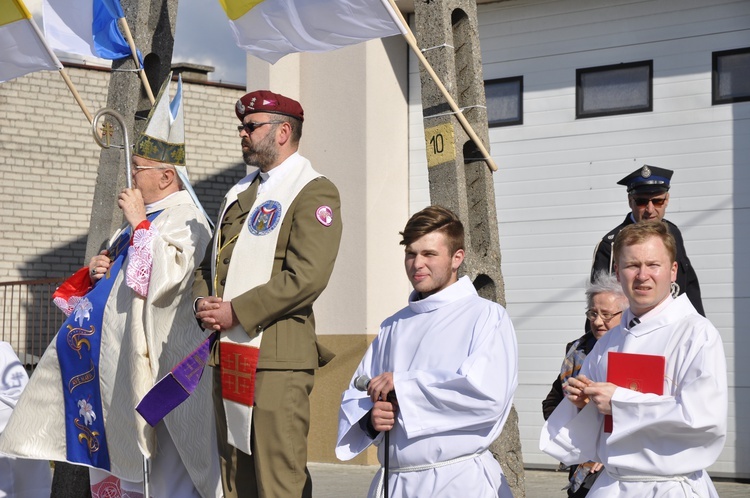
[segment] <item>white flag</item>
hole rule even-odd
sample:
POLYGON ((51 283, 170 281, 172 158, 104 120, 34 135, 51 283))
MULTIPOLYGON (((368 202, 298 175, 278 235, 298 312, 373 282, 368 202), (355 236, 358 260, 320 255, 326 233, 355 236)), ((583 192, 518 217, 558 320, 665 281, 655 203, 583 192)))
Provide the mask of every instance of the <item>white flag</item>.
POLYGON ((219 0, 227 15, 238 45, 253 55, 273 64, 286 54, 298 52, 324 52, 370 40, 406 33, 405 28, 397 20, 389 0, 219 0))
POLYGON ((4 82, 32 72, 43 70, 57 70, 62 69, 62 65, 46 44, 31 15, 21 0, 0 0, 0 82, 4 82))

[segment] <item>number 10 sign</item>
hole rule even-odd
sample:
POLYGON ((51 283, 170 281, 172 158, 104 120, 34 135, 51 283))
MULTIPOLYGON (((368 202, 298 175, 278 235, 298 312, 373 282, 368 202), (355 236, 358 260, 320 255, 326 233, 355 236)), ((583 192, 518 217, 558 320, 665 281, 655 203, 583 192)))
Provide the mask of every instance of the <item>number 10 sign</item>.
POLYGON ((425 130, 426 147, 427 155, 428 167, 433 167, 443 163, 454 161, 456 157, 453 128, 450 123, 446 123, 425 130))

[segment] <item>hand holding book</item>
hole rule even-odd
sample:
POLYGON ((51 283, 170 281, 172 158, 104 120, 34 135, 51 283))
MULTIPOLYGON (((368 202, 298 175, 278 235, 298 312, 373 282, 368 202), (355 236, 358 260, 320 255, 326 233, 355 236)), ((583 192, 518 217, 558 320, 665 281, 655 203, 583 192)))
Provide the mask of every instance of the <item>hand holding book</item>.
POLYGON ((606 415, 611 414, 611 399, 615 391, 618 386, 609 382, 590 382, 585 388, 584 393, 590 401, 595 404, 599 412, 606 415))
MULTIPOLYGON (((610 351, 608 357, 607 380, 617 386, 643 393, 663 394, 665 367, 665 356, 625 353, 610 351)), ((610 408, 609 414, 605 415, 604 432, 612 433, 613 421, 610 408)))

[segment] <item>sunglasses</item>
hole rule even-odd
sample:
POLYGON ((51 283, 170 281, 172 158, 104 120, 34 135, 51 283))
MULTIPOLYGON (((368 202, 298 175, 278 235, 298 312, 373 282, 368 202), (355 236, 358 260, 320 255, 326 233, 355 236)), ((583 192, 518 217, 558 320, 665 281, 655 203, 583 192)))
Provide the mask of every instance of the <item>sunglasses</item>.
POLYGON ((284 121, 272 121, 268 122, 248 122, 237 126, 238 133, 244 130, 249 134, 252 134, 254 130, 264 125, 271 124, 279 124, 284 121))
POLYGON ((632 197, 633 200, 637 206, 642 207, 647 206, 650 202, 656 207, 661 207, 667 201, 667 197, 659 198, 654 198, 632 197))

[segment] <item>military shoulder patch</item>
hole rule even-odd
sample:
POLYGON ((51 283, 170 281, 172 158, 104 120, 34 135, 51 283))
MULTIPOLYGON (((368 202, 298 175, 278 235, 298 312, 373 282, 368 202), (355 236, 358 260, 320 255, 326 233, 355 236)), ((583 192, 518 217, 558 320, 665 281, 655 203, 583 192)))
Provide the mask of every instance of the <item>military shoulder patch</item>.
POLYGON ((330 206, 324 205, 319 207, 316 211, 316 219, 324 226, 329 227, 333 222, 333 212, 330 206))

